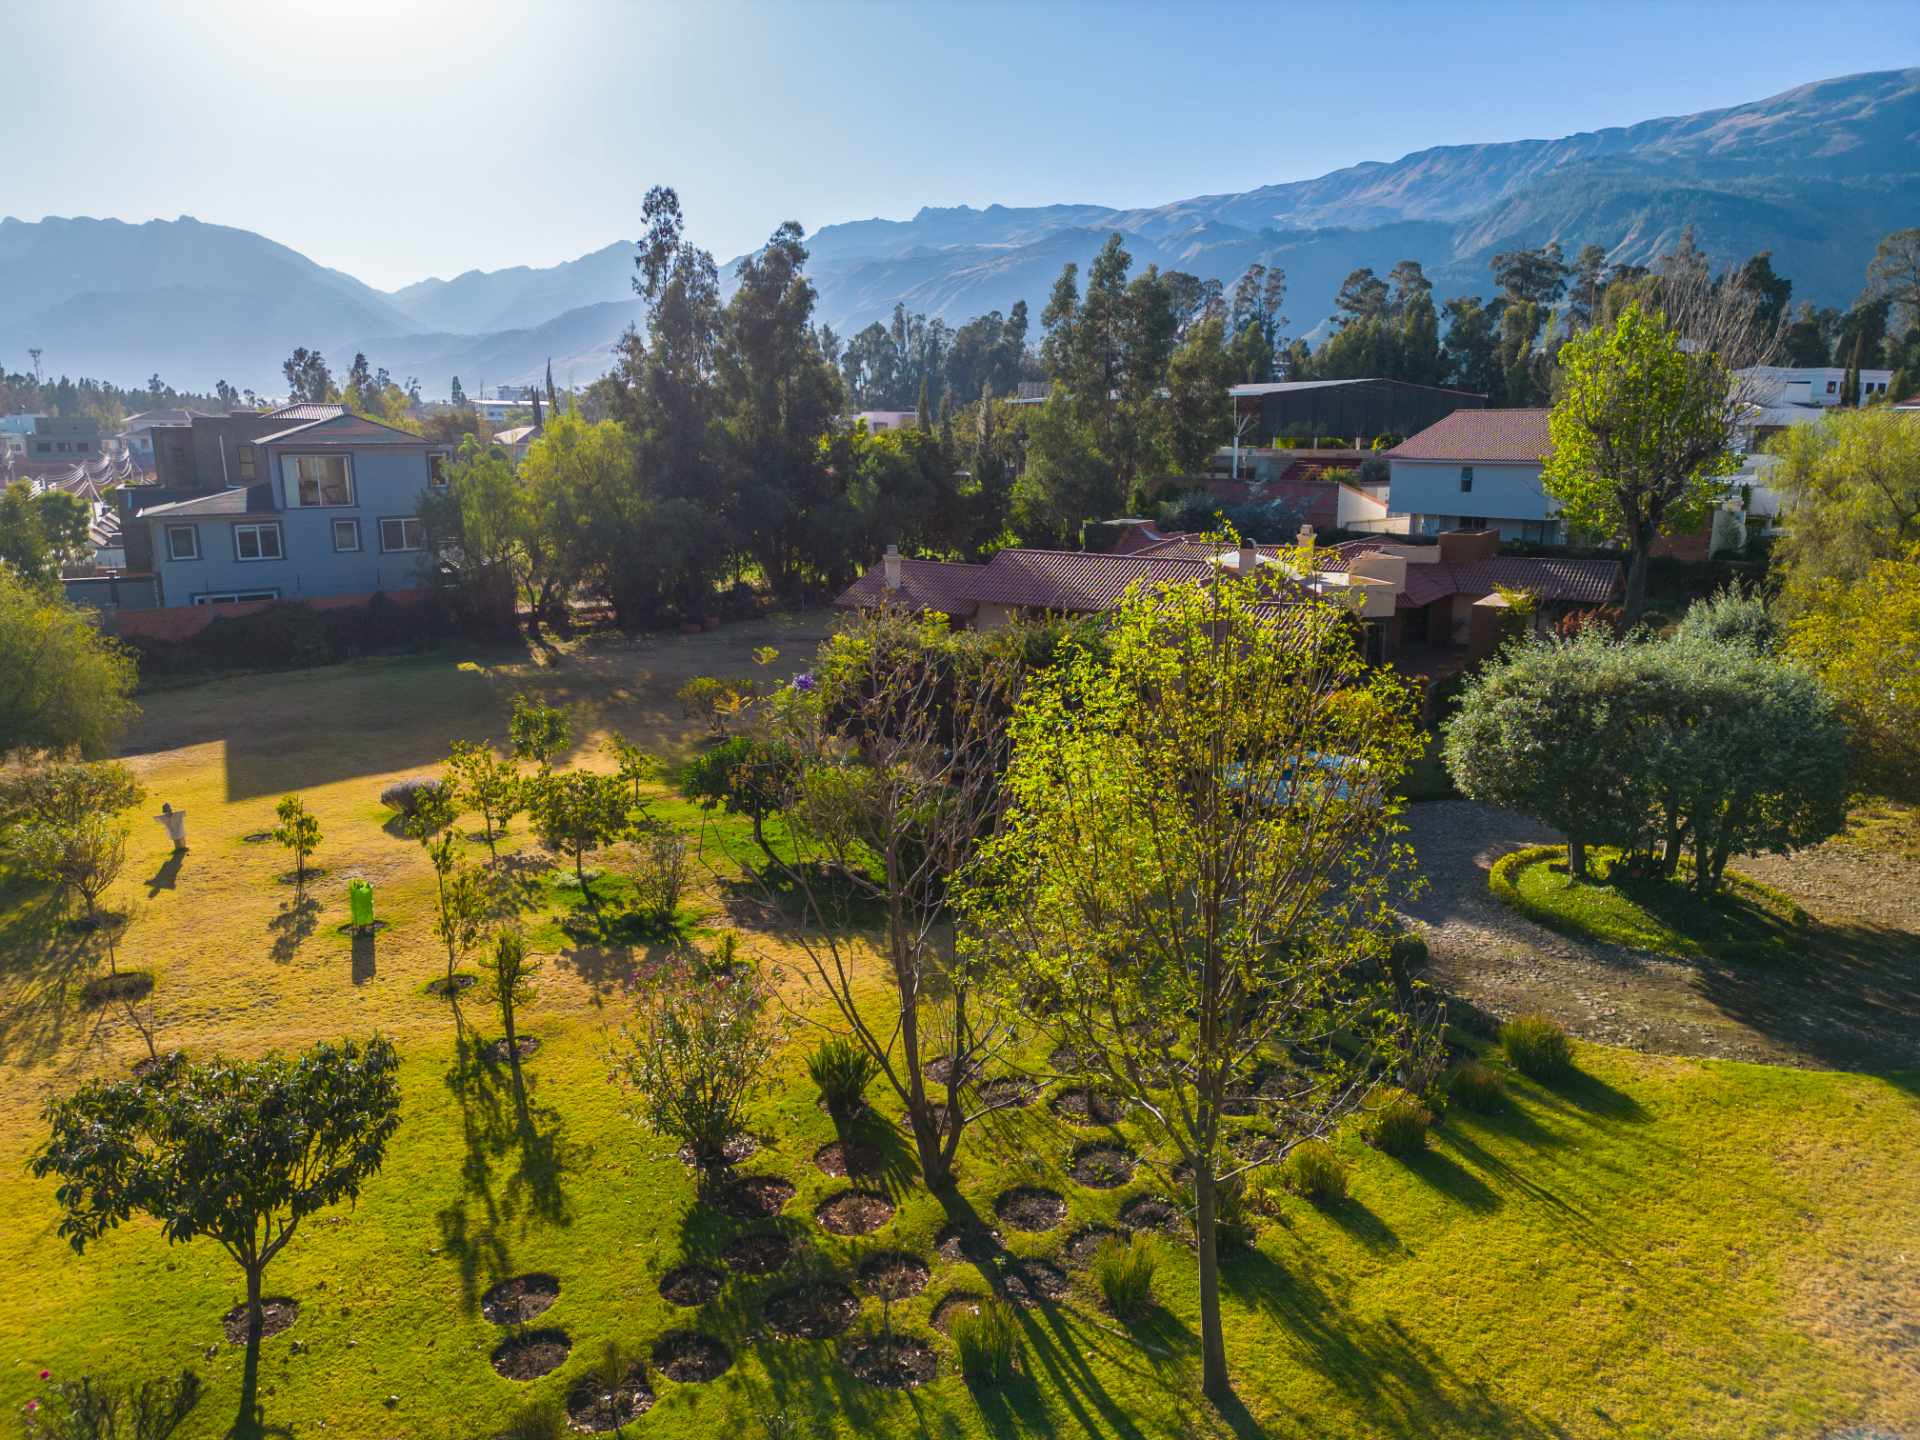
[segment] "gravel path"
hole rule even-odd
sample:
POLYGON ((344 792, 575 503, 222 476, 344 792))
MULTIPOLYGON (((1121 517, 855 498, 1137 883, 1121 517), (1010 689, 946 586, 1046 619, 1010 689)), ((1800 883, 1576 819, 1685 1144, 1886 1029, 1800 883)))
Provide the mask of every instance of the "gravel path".
POLYGON ((1486 887, 1490 865, 1516 848, 1560 840, 1555 832, 1521 816, 1468 800, 1411 805, 1406 818, 1427 888, 1402 908, 1428 935, 1436 983, 1498 1015, 1547 1013, 1584 1038, 1657 1053, 1716 1056, 1812 1067, 1878 1069, 1920 1066, 1920 868, 1910 862, 1829 845, 1796 857, 1759 857, 1740 862, 1738 869, 1792 894, 1820 923, 1820 954, 1805 965, 1676 961, 1605 944, 1575 940, 1544 929, 1497 902, 1486 887))

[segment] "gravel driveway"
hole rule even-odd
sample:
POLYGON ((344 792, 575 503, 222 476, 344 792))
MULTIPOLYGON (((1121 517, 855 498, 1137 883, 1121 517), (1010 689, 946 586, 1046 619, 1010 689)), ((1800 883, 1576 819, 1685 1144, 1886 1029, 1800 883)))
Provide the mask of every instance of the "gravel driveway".
POLYGON ((1524 817, 1475 802, 1456 800, 1410 805, 1406 820, 1427 888, 1401 907, 1428 935, 1435 983, 1501 1016, 1547 1013, 1583 1038, 1657 1053, 1714 1056, 1814 1067, 1879 1070, 1920 1066, 1920 868, 1907 861, 1828 846, 1793 857, 1757 857, 1736 868, 1792 894, 1821 923, 1805 964, 1673 960, 1610 945, 1574 940, 1544 929, 1497 902, 1487 888, 1487 871, 1501 856, 1527 845, 1557 842, 1559 834, 1524 817))

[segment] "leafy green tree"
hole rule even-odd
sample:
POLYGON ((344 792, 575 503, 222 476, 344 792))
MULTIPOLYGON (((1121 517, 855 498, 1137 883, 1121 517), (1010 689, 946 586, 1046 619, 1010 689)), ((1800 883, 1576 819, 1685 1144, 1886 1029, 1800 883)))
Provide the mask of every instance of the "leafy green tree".
POLYGON ((299 346, 281 366, 288 388, 289 402, 325 403, 338 398, 331 373, 322 355, 299 346))
POLYGON ((510 821, 525 805, 525 786, 514 765, 498 756, 491 742, 454 741, 447 768, 457 802, 467 810, 482 815, 483 836, 491 858, 497 859, 497 840, 506 834, 510 821))
POLYGON ((1869 295, 1900 309, 1909 326, 1920 326, 1920 227, 1909 227, 1889 233, 1879 243, 1866 273, 1869 295))
POLYGON ((1168 362, 1168 379, 1170 418, 1169 450, 1179 473, 1191 475, 1206 472, 1216 451, 1233 435, 1232 403, 1226 391, 1236 382, 1234 358, 1227 346, 1225 319, 1213 315, 1193 325, 1168 362))
POLYGON ((506 453, 469 434, 461 437, 459 452, 446 471, 447 484, 422 496, 421 515, 446 584, 454 589, 475 621, 502 629, 513 626, 520 597, 535 583, 534 559, 538 551, 531 508, 506 453))
POLYGON ((430 849, 454 824, 460 814, 454 787, 445 781, 436 781, 420 785, 413 791, 410 810, 403 821, 404 832, 430 849))
POLYGON ((1074 1051, 1083 1071, 1126 1101, 1144 1126, 1191 1170, 1197 1207, 1202 1388, 1216 1403, 1231 1396, 1218 1278, 1222 1191, 1241 1167, 1224 1145, 1227 1108, 1261 1062, 1286 1054, 1297 1082, 1273 1102, 1283 1133, 1297 1140, 1322 1133, 1369 1093, 1372 1064, 1385 1073, 1412 1062, 1420 1028, 1402 1008, 1383 966, 1393 935, 1387 884, 1404 855, 1394 841, 1397 781, 1421 748, 1410 691, 1388 670, 1368 671, 1337 624, 1302 644, 1261 619, 1257 583, 1224 576, 1212 584, 1131 589, 1114 618, 1108 656, 1070 645, 1053 669, 1030 676, 1013 717, 1006 815, 959 894, 966 957, 992 968, 1010 1005, 1074 1051))
POLYGON ((21 480, 0 490, 0 564, 10 568, 27 583, 43 587, 56 586, 63 569, 89 553, 89 512, 86 502, 62 491, 49 490, 36 494, 30 481, 21 480))
POLYGON ((510 740, 515 758, 534 761, 543 771, 550 768, 553 760, 568 748, 571 739, 572 723, 570 707, 549 705, 535 697, 517 691, 513 698, 509 726, 510 740))
POLYGON ((1623 621, 1635 625, 1645 611, 1648 565, 1656 536, 1702 525, 1728 488, 1725 477, 1739 466, 1729 444, 1740 406, 1717 354, 1686 349, 1663 315, 1632 305, 1611 329, 1594 329, 1568 342, 1558 353, 1566 386, 1548 421, 1552 447, 1543 470, 1543 483, 1573 530, 1623 538, 1629 553, 1623 621))
POLYGON ((643 787, 660 782, 665 773, 665 765, 659 758, 622 735, 616 733, 610 735, 607 742, 616 762, 618 780, 632 787, 632 807, 644 813, 646 802, 643 787))
POLYGON ((321 828, 317 817, 306 806, 298 795, 288 794, 276 806, 277 825, 274 831, 274 839, 294 854, 296 861, 296 885, 304 890, 308 858, 321 841, 321 828))
POLYGON ((635 489, 635 454, 626 431, 617 421, 605 420, 591 424, 576 415, 555 415, 546 421, 541 435, 529 447, 516 473, 526 513, 522 538, 522 588, 535 621, 563 619, 565 600, 588 576, 597 553, 593 531, 598 517, 635 489))
POLYGON ((458 998, 453 979, 459 961, 478 943, 496 906, 496 895, 485 872, 459 862, 455 838, 449 830, 428 846, 428 855, 436 875, 436 901, 435 930, 447 950, 446 990, 449 998, 458 998))
POLYGON ((1444 310, 1448 323, 1444 345, 1449 381, 1463 388, 1492 397, 1501 396, 1503 381, 1499 357, 1499 316, 1476 297, 1460 297, 1446 301, 1444 310))
POLYGON ((16 812, 41 822, 72 825, 90 815, 114 816, 141 804, 147 792, 127 766, 118 761, 80 762, 50 761, 24 770, 7 786, 0 813, 16 812))
POLYGON ((625 784, 617 777, 583 771, 543 776, 533 791, 532 818, 541 842, 547 849, 573 857, 577 877, 589 903, 597 904, 584 874, 584 856, 613 840, 627 828, 627 805, 625 784))
POLYGON ((154 1219, 171 1244, 211 1236, 244 1271, 249 1326, 237 1431, 255 1435, 258 1362, 263 1319, 262 1276, 309 1215, 357 1197, 364 1182, 378 1171, 399 1118, 398 1056, 389 1042, 377 1036, 364 1045, 321 1043, 297 1058, 189 1063, 178 1053, 134 1080, 86 1082, 74 1095, 46 1103, 49 1138, 29 1163, 35 1177, 58 1177, 59 1233, 78 1253, 136 1214, 154 1219))
POLYGON ((729 814, 744 816, 751 822, 753 838, 771 866, 783 863, 766 838, 765 823, 791 802, 797 771, 797 757, 786 743, 757 736, 735 736, 706 751, 687 767, 682 787, 686 795, 708 810, 719 807, 729 814))
POLYGON ((1839 703, 1850 727, 1864 778, 1891 793, 1909 797, 1920 795, 1920 547, 1901 560, 1875 559, 1859 575, 1821 577, 1801 591, 1799 608, 1789 624, 1787 651, 1812 669, 1839 703))
POLYGON ((539 958, 528 951, 524 934, 516 928, 506 928, 497 933, 491 952, 482 962, 486 972, 486 994, 498 1008, 511 1064, 517 1073, 519 1060, 516 1020, 518 1008, 534 999, 537 993, 535 978, 542 967, 539 958))
POLYGON ((1828 580, 1846 582, 1864 577, 1878 561, 1902 560, 1920 540, 1920 428, 1911 416, 1880 406, 1827 414, 1816 424, 1794 426, 1768 442, 1768 452, 1778 458, 1766 478, 1784 497, 1783 535, 1774 558, 1783 575, 1783 602, 1796 614, 1828 580))
MULTIPOLYGON (((89 929, 101 926, 99 901, 124 870, 127 827, 123 819, 93 812, 70 820, 29 820, 8 831, 8 847, 24 871, 44 881, 57 885, 63 895, 78 895, 84 904, 84 917, 89 929)), ((117 961, 111 924, 105 929, 110 970, 117 975, 117 961)))
POLYGON ((1571 267, 1567 294, 1569 328, 1575 333, 1591 327, 1596 321, 1606 284, 1607 259, 1604 247, 1589 242, 1580 249, 1571 267))
POLYGON ((137 678, 133 654, 116 641, 100 634, 92 614, 40 591, 0 566, 0 756, 14 756, 25 750, 77 751, 84 756, 98 756, 110 749, 139 710, 131 698, 137 678))
POLYGON ((1488 263, 1495 281, 1501 288, 1507 305, 1550 306, 1565 293, 1569 271, 1558 243, 1553 242, 1544 247, 1496 253, 1488 263))

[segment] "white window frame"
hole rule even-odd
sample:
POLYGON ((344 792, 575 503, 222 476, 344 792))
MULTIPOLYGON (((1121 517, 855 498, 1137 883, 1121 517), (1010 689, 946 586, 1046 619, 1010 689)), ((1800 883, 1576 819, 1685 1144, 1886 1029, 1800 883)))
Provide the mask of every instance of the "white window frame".
MULTIPOLYGON (((357 487, 351 455, 344 453, 301 452, 281 455, 282 487, 287 509, 328 508, 353 508, 357 499, 357 487), (300 472, 301 460, 323 460, 339 462, 343 466, 346 483, 346 500, 338 502, 329 502, 317 499, 310 504, 301 498, 302 478, 300 472)), ((321 482, 315 480, 316 496, 320 493, 318 487, 321 482)))
POLYGON ((190 524, 175 524, 171 523, 164 526, 168 561, 183 563, 203 559, 199 543, 197 526, 190 524), (183 533, 192 537, 190 554, 180 554, 176 544, 176 536, 183 533))
POLYGON ((359 517, 336 517, 332 520, 330 532, 334 553, 360 553, 364 547, 359 517), (352 544, 343 546, 340 542, 341 527, 350 527, 352 534, 352 544))
POLYGON ((424 527, 417 515, 381 517, 379 521, 380 537, 380 548, 382 553, 415 553, 426 549, 424 527), (401 526, 401 537, 404 543, 407 525, 417 527, 419 543, 411 545, 389 545, 387 527, 390 523, 401 526))
POLYGON ((448 470, 454 457, 447 451, 430 451, 427 458, 429 478, 429 489, 445 489, 449 485, 448 470))
POLYGON ((276 521, 238 523, 233 526, 234 559, 238 563, 265 563, 283 560, 285 556, 284 535, 281 525, 276 521), (255 547, 258 553, 250 557, 242 553, 241 536, 243 532, 251 532, 255 539, 255 547), (275 554, 268 555, 262 542, 267 533, 273 534, 275 554))
POLYGON ((234 590, 198 593, 191 597, 191 604, 198 606, 207 606, 265 600, 277 600, 280 596, 277 588, 234 590))

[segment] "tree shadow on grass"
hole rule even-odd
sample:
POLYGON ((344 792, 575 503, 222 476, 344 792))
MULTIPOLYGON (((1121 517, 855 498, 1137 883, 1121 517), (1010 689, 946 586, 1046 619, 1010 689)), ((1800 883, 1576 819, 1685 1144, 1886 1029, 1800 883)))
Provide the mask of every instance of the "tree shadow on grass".
POLYGON ((566 1175, 589 1158, 586 1151, 569 1140, 559 1112, 534 1100, 537 1083, 515 1064, 490 1060, 483 1038, 459 1020, 454 1059, 445 1076, 445 1084, 459 1106, 464 1146, 461 1168, 462 1196, 439 1212, 442 1246, 460 1265, 463 1306, 472 1314, 486 1283, 513 1273, 511 1238, 537 1222, 565 1227, 573 1218, 565 1187, 566 1175))
POLYGON ((1443 1151, 1430 1148, 1403 1158, 1400 1163, 1428 1184, 1476 1213, 1489 1213, 1501 1207, 1501 1198, 1476 1175, 1443 1151))
POLYGON ((1351 1195, 1320 1211, 1350 1237, 1370 1250, 1386 1252, 1402 1249, 1402 1243, 1397 1233, 1360 1199, 1351 1195))
POLYGON ((66 907, 57 893, 34 893, 12 885, 0 891, 0 993, 0 1061, 31 1063, 54 1053, 66 1042, 74 982, 92 971, 96 963, 95 932, 78 933, 67 924, 66 907))
MULTIPOLYGON (((1310 1263, 1286 1268, 1256 1249, 1238 1255, 1222 1269, 1222 1288, 1239 1302, 1283 1325, 1300 1349, 1302 1362, 1385 1432, 1412 1436, 1447 1433, 1521 1440, 1548 1440, 1566 1433, 1557 1426, 1512 1407, 1484 1380, 1462 1376, 1429 1346, 1409 1334, 1390 1316, 1369 1321, 1346 1310, 1310 1263)), ((1235 1424, 1236 1434, 1256 1434, 1260 1431, 1235 1424)))
POLYGON ((316 927, 320 905, 316 898, 303 890, 292 899, 282 905, 267 927, 273 938, 270 954, 275 963, 285 964, 293 960, 303 942, 310 937, 316 927))

